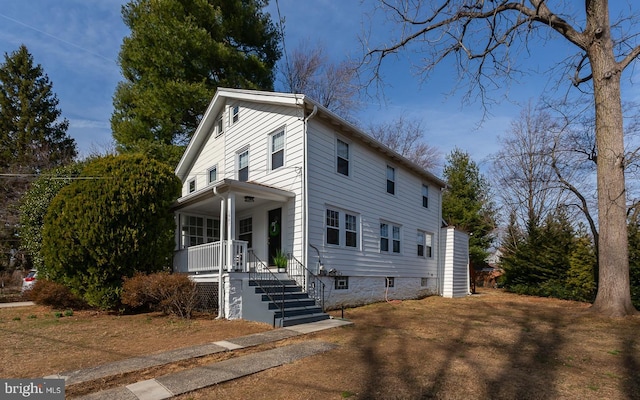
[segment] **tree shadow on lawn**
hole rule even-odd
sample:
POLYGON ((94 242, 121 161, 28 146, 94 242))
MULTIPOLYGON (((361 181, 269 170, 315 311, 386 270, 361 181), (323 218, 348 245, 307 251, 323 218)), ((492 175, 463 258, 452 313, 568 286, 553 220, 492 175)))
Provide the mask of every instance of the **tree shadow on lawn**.
POLYGON ((431 323, 440 324, 435 334, 425 336, 415 333, 415 329, 405 329, 402 322, 381 312, 367 323, 366 328, 356 338, 361 360, 366 366, 362 392, 358 393, 358 398, 369 399, 407 398, 416 399, 451 398, 506 399, 553 398, 559 396, 553 384, 559 364, 558 353, 564 341, 559 331, 563 324, 558 316, 548 315, 543 319, 528 316, 526 307, 517 306, 513 317, 492 319, 490 314, 477 316, 490 324, 508 324, 511 339, 507 341, 500 338, 478 338, 473 335, 482 335, 482 329, 473 329, 478 320, 468 311, 453 311, 431 323), (494 353, 498 359, 499 369, 488 370, 484 361, 494 353), (420 341, 429 341, 423 347, 420 341), (392 362, 389 357, 396 358, 392 362))
POLYGON ((635 339, 625 339, 623 342, 623 363, 627 376, 623 383, 623 387, 628 399, 636 399, 640 398, 640 365, 637 354, 635 339))

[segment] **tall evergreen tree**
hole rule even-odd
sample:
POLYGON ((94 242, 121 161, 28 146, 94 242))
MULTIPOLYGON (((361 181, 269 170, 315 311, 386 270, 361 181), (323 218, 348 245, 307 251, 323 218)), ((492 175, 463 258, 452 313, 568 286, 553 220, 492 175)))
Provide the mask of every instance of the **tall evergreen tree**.
POLYGON ((269 16, 262 11, 269 0, 133 0, 122 7, 123 20, 131 30, 131 35, 124 39, 119 57, 124 80, 118 84, 114 97, 114 111, 111 121, 114 137, 122 150, 153 150, 154 155, 171 159, 177 154, 170 146, 186 144, 195 130, 217 86, 269 90, 273 88, 274 67, 280 56, 279 43, 280 37, 269 16))
POLYGON ((470 249, 470 260, 475 269, 485 264, 485 260, 488 254, 487 249, 491 246, 493 239, 492 233, 495 226, 495 211, 491 202, 489 184, 479 171, 479 167, 470 157, 468 153, 456 148, 447 156, 443 174, 448 186, 443 195, 443 207, 442 212, 443 218, 446 222, 471 234, 469 243, 470 249))
MULTIPOLYGON (((0 173, 5 174, 0 180, 0 245, 5 255, 18 248, 16 229, 18 221, 17 203, 28 187, 28 180, 23 175, 36 174, 52 167, 63 165, 71 161, 76 155, 75 141, 67 135, 68 121, 62 118, 58 100, 52 89, 52 84, 41 65, 34 65, 34 61, 26 46, 23 45, 13 53, 4 55, 5 61, 0 66, 0 173)), ((4 257, 1 262, 6 268, 9 258, 4 257)))

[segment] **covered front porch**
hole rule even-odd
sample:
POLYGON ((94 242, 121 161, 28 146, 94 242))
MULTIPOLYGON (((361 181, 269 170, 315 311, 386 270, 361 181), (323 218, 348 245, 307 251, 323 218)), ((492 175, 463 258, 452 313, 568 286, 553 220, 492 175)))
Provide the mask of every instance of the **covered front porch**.
POLYGON ((173 207, 176 220, 176 247, 173 260, 174 272, 203 275, 216 275, 223 272, 250 272, 273 265, 272 260, 277 251, 290 251, 293 244, 289 242, 286 224, 292 220, 294 193, 260 184, 227 179, 223 179, 201 190, 181 197, 173 207))

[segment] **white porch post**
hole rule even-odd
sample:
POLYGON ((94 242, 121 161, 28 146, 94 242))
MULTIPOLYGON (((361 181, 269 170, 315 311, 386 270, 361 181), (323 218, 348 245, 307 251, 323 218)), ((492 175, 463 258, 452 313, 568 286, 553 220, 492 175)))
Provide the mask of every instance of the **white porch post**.
POLYGON ((226 270, 231 271, 233 263, 233 247, 232 242, 235 238, 235 193, 228 193, 227 218, 227 249, 226 270))
POLYGON ((224 230, 226 210, 226 201, 224 197, 221 198, 220 219, 219 223, 220 225, 219 231, 220 233, 220 244, 219 249, 220 253, 218 269, 218 315, 215 319, 219 319, 223 318, 224 312, 225 299, 223 293, 224 293, 223 286, 224 288, 222 268, 223 270, 224 251, 225 251, 223 243, 224 235, 224 230))

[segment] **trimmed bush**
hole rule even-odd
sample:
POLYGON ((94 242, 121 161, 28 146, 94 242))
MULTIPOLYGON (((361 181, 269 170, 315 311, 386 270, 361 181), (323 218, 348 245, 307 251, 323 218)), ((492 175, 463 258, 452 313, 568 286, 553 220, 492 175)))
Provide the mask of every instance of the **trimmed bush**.
POLYGON ((72 293, 68 288, 61 284, 43 279, 39 279, 31 290, 25 292, 25 296, 32 301, 40 305, 44 305, 59 309, 80 309, 86 307, 86 303, 77 296, 72 293))
POLYGON ((129 306, 134 310, 147 310, 160 311, 168 315, 175 315, 185 319, 190 319, 198 301, 196 286, 186 275, 178 274, 170 274, 165 272, 161 272, 147 275, 139 274, 131 278, 126 278, 124 281, 121 299, 122 304, 129 306))

